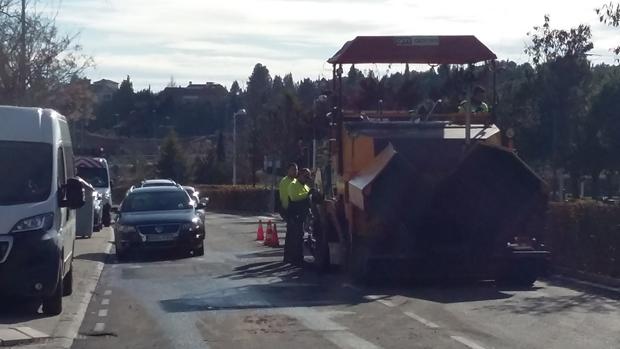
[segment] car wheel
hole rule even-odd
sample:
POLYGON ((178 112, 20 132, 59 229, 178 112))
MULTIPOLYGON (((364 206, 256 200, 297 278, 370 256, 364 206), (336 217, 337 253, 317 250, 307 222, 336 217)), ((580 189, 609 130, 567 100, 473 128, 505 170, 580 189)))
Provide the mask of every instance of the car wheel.
POLYGON ((204 256, 205 251, 204 250, 204 242, 202 242, 200 246, 198 248, 194 249, 194 256, 204 256))
POLYGON ((126 250, 122 249, 120 249, 117 245, 116 248, 116 259, 121 262, 127 260, 127 254, 126 250))
POLYGON ((63 296, 68 296, 72 294, 73 292, 73 271, 72 264, 67 274, 64 278, 62 284, 63 282, 63 296))
POLYGON ((48 297, 43 298, 42 303, 42 310, 44 314, 51 315, 58 315, 62 313, 62 306, 63 288, 63 284, 64 284, 63 280, 59 277, 56 289, 52 295, 48 297))
POLYGON ((111 224, 111 208, 107 206, 104 209, 102 216, 102 222, 105 227, 109 227, 111 224))

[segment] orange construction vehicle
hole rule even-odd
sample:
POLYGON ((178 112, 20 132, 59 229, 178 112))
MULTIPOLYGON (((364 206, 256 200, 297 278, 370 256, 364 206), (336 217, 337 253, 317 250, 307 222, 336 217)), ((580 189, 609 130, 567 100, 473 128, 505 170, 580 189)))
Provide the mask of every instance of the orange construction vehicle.
POLYGON ((510 149, 503 142, 506 138, 494 123, 495 91, 490 113, 472 113, 469 107, 465 112, 414 117, 407 111, 343 111, 342 81, 343 64, 398 63, 469 65, 484 62, 494 71, 496 55, 473 36, 382 36, 378 37, 358 37, 346 43, 328 62, 333 65, 333 108, 330 114, 329 160, 321 169, 321 194, 313 196, 311 213, 306 224, 306 244, 320 269, 337 263, 359 280, 371 280, 375 278, 461 278, 492 279, 519 285, 531 285, 545 269, 549 255, 540 239, 548 201, 546 184, 510 149))

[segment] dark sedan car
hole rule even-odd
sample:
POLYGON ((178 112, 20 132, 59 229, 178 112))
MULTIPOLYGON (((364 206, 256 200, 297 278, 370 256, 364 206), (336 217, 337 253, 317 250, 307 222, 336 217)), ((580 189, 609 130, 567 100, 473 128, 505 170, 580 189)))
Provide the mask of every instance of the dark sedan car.
POLYGON ((123 201, 118 212, 118 219, 115 226, 115 242, 117 256, 121 259, 125 258, 132 249, 139 248, 171 248, 191 252, 196 256, 204 255, 204 246, 205 232, 204 223, 197 211, 201 207, 194 204, 187 193, 181 187, 170 186, 166 187, 156 187, 138 188, 130 192, 123 201))

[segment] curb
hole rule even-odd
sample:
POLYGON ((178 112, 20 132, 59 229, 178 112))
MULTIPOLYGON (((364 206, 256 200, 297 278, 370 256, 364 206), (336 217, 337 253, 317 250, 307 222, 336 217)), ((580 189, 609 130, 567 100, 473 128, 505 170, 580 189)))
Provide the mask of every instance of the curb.
POLYGON ((36 330, 29 327, 12 327, 10 328, 0 329, 0 347, 9 347, 19 345, 31 344, 39 342, 50 338, 50 336, 42 332, 36 330))

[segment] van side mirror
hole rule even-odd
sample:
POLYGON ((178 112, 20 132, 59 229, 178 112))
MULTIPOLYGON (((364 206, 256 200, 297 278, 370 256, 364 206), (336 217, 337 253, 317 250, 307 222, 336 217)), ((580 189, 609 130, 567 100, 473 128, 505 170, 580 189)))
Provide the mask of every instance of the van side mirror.
POLYGON ((61 187, 60 194, 60 207, 65 207, 71 209, 78 209, 82 207, 85 203, 85 193, 84 189, 80 180, 76 178, 69 178, 66 184, 61 187))

